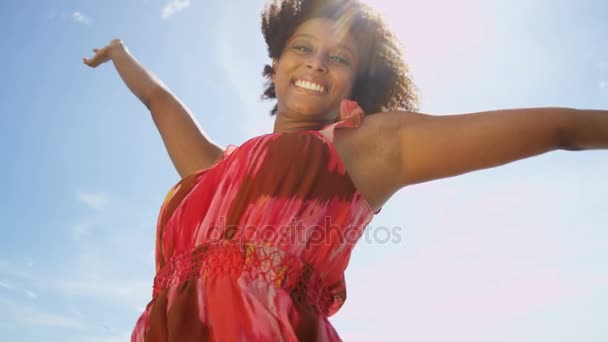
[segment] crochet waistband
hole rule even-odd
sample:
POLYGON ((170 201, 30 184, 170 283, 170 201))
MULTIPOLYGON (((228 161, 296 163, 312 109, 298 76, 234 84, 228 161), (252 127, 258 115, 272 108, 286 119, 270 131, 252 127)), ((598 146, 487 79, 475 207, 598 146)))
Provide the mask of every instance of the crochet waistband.
POLYGON ((291 255, 276 247, 250 243, 246 243, 227 240, 201 244, 188 252, 173 256, 170 261, 161 268, 154 278, 153 296, 154 300, 164 290, 192 279, 214 275, 232 276, 236 279, 244 279, 248 282, 262 282, 268 285, 284 289, 289 292, 294 300, 305 301, 311 304, 318 313, 326 315, 331 302, 331 297, 320 275, 308 264, 303 262, 299 257, 291 255))

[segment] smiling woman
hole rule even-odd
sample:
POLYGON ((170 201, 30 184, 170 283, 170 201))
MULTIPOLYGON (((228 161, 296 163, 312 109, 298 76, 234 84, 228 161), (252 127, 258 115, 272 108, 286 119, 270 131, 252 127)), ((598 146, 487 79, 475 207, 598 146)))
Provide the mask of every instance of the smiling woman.
MULTIPOLYGON (((352 84, 347 97, 356 101, 366 113, 394 110, 415 110, 418 106, 418 95, 407 64, 403 57, 402 49, 397 39, 378 14, 365 4, 357 1, 329 1, 314 0, 310 1, 270 1, 262 15, 262 30, 268 49, 268 55, 275 63, 282 60, 283 56, 290 57, 293 49, 300 51, 300 62, 313 62, 325 67, 324 62, 332 63, 338 68, 327 68, 328 73, 350 74, 352 84)), ((265 66, 263 74, 269 81, 263 95, 265 99, 273 99, 277 97, 274 79, 276 64, 265 66)), ((276 105, 271 114, 276 114, 278 109, 276 105)), ((334 102, 334 115, 336 106, 334 102)))
POLYGON ((304 129, 318 129, 338 119, 338 113, 339 105, 342 99, 349 98, 355 81, 359 56, 352 51, 356 51, 354 40, 348 32, 335 32, 340 29, 332 20, 319 18, 315 18, 307 21, 301 25, 287 43, 286 47, 278 60, 273 63, 272 82, 275 88, 276 96, 281 99, 277 107, 278 117, 275 124, 275 131, 296 131, 304 129), (301 122, 310 122, 302 127, 301 122), (299 124, 292 128, 294 122, 299 124))
POLYGON ((608 116, 606 111, 559 108, 516 109, 443 116, 436 116, 414 112, 417 96, 397 42, 381 19, 357 0, 288 0, 270 2, 262 14, 262 28, 272 63, 263 69, 269 82, 264 97, 277 100, 274 131, 224 149, 211 142, 198 126, 189 110, 159 80, 137 63, 119 39, 83 62, 94 67, 110 59, 129 88, 149 108, 174 163, 182 179, 169 190, 158 216, 156 239, 156 271, 152 299, 137 322, 132 335, 132 341, 337 341, 341 338, 327 318, 341 309, 346 299, 345 271, 353 248, 366 227, 395 192, 408 185, 448 177, 495 166, 558 149, 574 150, 608 148, 608 116))

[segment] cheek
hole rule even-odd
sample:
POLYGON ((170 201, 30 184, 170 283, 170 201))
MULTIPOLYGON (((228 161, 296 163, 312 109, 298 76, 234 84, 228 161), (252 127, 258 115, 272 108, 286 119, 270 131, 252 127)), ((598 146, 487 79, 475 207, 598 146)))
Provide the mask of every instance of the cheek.
POLYGON ((283 94, 289 85, 289 79, 283 75, 285 74, 281 72, 277 72, 275 75, 274 80, 275 88, 275 92, 278 98, 281 94, 283 94))
POLYGON ((349 96, 352 91, 353 87, 354 89, 355 80, 349 72, 341 77, 339 83, 340 93, 344 96, 349 96))

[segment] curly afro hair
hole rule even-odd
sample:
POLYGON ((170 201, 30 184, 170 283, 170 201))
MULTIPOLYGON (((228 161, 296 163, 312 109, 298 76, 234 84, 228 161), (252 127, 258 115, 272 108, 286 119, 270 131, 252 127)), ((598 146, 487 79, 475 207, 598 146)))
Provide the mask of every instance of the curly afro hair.
MULTIPOLYGON (((399 41, 389 29, 380 16, 367 5, 357 0, 270 0, 262 13, 262 32, 267 45, 269 57, 273 59, 279 59, 288 40, 300 24, 309 19, 316 18, 326 18, 346 23, 350 29, 351 34, 355 37, 363 59, 352 92, 351 99, 356 100, 366 113, 400 110, 414 111, 418 109, 419 100, 418 90, 414 84, 408 66, 405 62, 399 41)), ((266 88, 262 95, 262 99, 276 99, 276 94, 274 85, 271 80, 273 69, 271 65, 265 65, 262 74, 266 79, 266 88)), ((278 108, 276 104, 271 111, 271 115, 276 114, 278 108)))

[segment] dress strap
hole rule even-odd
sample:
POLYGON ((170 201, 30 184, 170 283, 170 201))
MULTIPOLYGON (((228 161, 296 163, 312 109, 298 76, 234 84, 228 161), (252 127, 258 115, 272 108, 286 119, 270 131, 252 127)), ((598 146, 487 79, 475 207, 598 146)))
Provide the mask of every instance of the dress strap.
POLYGON ((238 146, 237 145, 229 144, 225 149, 223 152, 221 157, 220 160, 231 154, 238 146))
POLYGON ((354 100, 343 99, 340 106, 339 121, 327 125, 318 131, 322 134, 330 141, 333 142, 334 140, 334 132, 336 128, 346 127, 353 128, 357 128, 361 123, 365 114, 360 106, 354 100))

